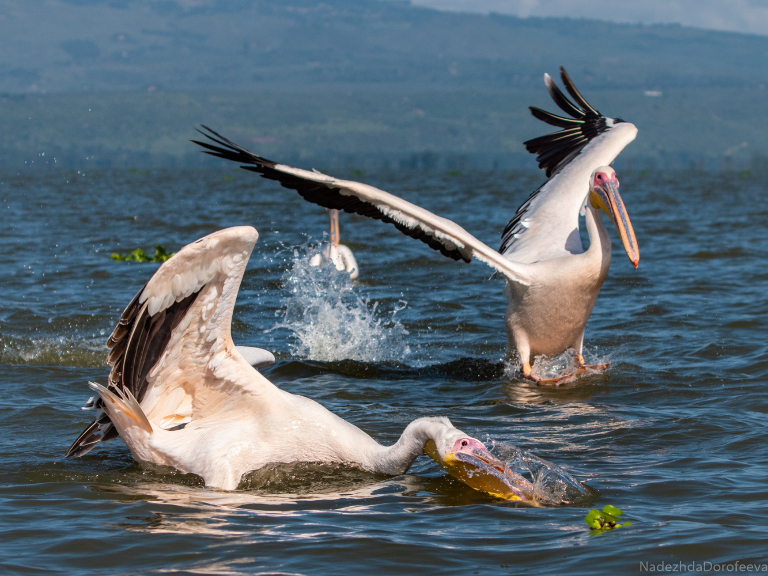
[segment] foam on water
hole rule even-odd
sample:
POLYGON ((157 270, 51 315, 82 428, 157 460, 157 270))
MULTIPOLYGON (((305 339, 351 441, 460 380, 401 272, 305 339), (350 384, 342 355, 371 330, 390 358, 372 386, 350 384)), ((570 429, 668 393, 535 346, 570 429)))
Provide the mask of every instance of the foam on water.
POLYGON ((330 261, 324 260, 320 266, 310 266, 310 260, 321 251, 322 246, 307 244, 294 249, 291 266, 283 278, 288 295, 283 300, 282 320, 273 328, 289 328, 297 339, 291 350, 293 355, 311 360, 328 361, 353 360, 365 362, 402 361, 411 351, 404 338, 409 333, 394 316, 408 304, 401 299, 392 310, 387 312, 382 311, 377 303, 361 297, 347 273, 338 271, 330 261))

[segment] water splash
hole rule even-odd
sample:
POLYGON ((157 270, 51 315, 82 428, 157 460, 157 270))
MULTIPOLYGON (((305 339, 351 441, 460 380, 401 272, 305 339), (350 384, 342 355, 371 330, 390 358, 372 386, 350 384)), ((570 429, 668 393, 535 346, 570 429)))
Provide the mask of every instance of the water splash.
POLYGON ((34 338, 15 337, 6 335, 0 335, 0 362, 8 364, 51 365, 86 367, 101 367, 106 365, 106 350, 103 339, 91 339, 61 336, 49 336, 34 338))
MULTIPOLYGON (((532 367, 532 373, 537 376, 546 380, 559 378, 574 373, 577 369, 574 350, 570 349, 554 357, 540 356, 536 357, 532 367)), ((587 350, 585 347, 583 354, 586 364, 590 366, 595 365, 604 364, 609 362, 609 356, 604 354, 599 354, 593 350, 587 350)), ((517 360, 505 362, 505 375, 511 377, 519 376, 521 372, 521 363, 517 360)), ((568 383, 578 379, 576 375, 571 379, 563 380, 560 384, 568 383)), ((587 374, 598 373, 598 371, 587 370, 587 374)))
POLYGON ((490 446, 489 452, 504 464, 504 477, 518 488, 528 501, 549 505, 558 505, 569 504, 590 496, 590 490, 584 485, 560 467, 513 445, 493 441, 489 438, 485 445, 490 446))
POLYGON ((401 361, 412 352, 404 339, 408 332, 395 317, 398 312, 406 307, 407 302, 400 300, 390 312, 381 312, 377 302, 372 303, 358 295, 347 273, 338 271, 330 261, 324 260, 320 266, 310 266, 310 260, 321 251, 321 246, 307 245, 294 249, 291 267, 283 278, 288 295, 284 300, 284 310, 278 313, 283 319, 273 328, 289 328, 296 337, 296 343, 292 345, 292 353, 297 356, 313 360, 327 361, 354 360, 365 362, 401 361))

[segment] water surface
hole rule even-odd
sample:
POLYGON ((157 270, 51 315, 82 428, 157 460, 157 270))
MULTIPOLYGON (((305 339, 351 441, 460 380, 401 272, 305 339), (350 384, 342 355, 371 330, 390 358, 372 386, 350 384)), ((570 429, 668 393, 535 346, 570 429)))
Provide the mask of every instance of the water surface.
MULTIPOLYGON (((597 570, 638 571, 641 562, 767 562, 768 449, 764 440, 768 382, 767 305, 768 212, 764 175, 680 172, 620 173, 623 196, 641 248, 640 269, 634 271, 614 237, 614 262, 585 334, 588 352, 611 360, 611 370, 554 390, 519 381, 504 365, 503 285, 483 263, 457 264, 381 223, 343 214, 342 239, 355 253, 361 269, 360 281, 344 287, 346 301, 308 286, 301 263, 328 227, 326 212, 281 187, 239 170, 68 171, 35 170, 1 173, 4 298, 0 304, 0 512, 3 518, 0 567, 6 573, 136 574, 141 573, 252 574, 401 573, 593 573, 597 570), (352 467, 276 466, 250 475, 236 493, 206 490, 198 477, 139 466, 119 439, 76 460, 62 455, 92 415, 79 409, 89 395, 87 380, 106 381, 104 342, 125 305, 157 268, 157 264, 114 262, 108 255, 161 244, 171 251, 219 228, 244 224, 254 225, 261 233, 243 282, 233 324, 235 342, 272 349, 279 361, 264 372, 281 389, 309 396, 387 444, 395 441, 408 422, 424 415, 445 415, 468 434, 522 447, 564 467, 598 492, 592 501, 572 507, 536 508, 487 497, 446 476, 429 458, 421 457, 407 475, 393 478, 365 473, 352 467), (621 507, 634 526, 594 536, 582 520, 589 509, 607 504, 621 507), (332 323, 341 313, 359 323, 343 338, 358 343, 339 355, 332 323), (330 302, 320 333, 311 330, 311 307, 330 302)), ((540 173, 495 171, 456 173, 377 173, 363 178, 455 221, 495 248, 507 219, 542 179, 540 173)))

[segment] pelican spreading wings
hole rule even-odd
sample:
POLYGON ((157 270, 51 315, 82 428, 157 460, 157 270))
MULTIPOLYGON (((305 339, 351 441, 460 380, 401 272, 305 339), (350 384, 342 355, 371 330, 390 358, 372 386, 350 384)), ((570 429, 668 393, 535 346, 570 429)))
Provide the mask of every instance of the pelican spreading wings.
POLYGON ((101 442, 119 434, 137 461, 173 467, 203 477, 206 486, 233 491, 245 473, 272 463, 311 462, 356 464, 366 470, 393 475, 404 474, 419 454, 427 454, 453 475, 472 487, 509 499, 536 500, 535 486, 526 478, 509 470, 477 439, 467 436, 443 417, 423 417, 410 423, 395 444, 387 447, 310 399, 280 390, 249 364, 234 345, 230 335, 232 316, 239 287, 258 234, 252 227, 236 227, 217 232, 188 245, 163 264, 127 306, 107 344, 112 368, 107 386, 91 383, 99 398, 92 406, 100 410, 95 421, 74 441, 66 456, 81 456, 101 442))
POLYGON ((566 97, 546 73, 544 77, 549 94, 566 116, 557 115, 531 106, 533 116, 561 130, 526 142, 527 149, 537 155, 539 167, 545 170, 548 180, 525 201, 504 229, 500 251, 493 250, 453 222, 374 187, 280 164, 253 154, 204 126, 203 135, 214 143, 193 141, 206 149, 208 154, 241 163, 242 167, 297 191, 304 199, 327 208, 344 210, 392 224, 403 233, 424 242, 447 257, 468 262, 477 257, 497 271, 506 279, 508 355, 518 355, 525 378, 544 383, 555 383, 583 372, 586 368, 603 369, 608 365, 586 367, 582 353, 585 327, 609 268, 611 257, 611 241, 602 219, 602 212, 606 212, 616 226, 630 261, 637 267, 639 260, 639 250, 632 226, 618 190, 619 184, 615 172, 608 166, 636 136, 637 127, 618 118, 608 118, 593 108, 578 91, 565 70, 561 68, 561 79, 572 100, 566 97), (531 372, 531 359, 539 355, 556 355, 570 348, 575 352, 577 371, 555 380, 544 381, 531 372), (583 248, 579 234, 579 214, 584 214, 590 243, 588 249, 583 248))

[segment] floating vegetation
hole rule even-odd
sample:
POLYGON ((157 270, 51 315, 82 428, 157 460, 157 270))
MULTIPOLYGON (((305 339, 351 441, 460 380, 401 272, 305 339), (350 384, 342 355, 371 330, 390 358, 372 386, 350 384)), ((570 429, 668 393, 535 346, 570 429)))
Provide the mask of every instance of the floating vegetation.
POLYGON ((174 253, 167 253, 165 249, 158 243, 155 247, 155 252, 153 256, 149 256, 143 249, 138 248, 127 254, 112 253, 110 257, 112 260, 121 261, 154 262, 164 262, 174 255, 174 253))
POLYGON ((592 509, 585 518, 585 522, 594 530, 610 530, 624 526, 630 526, 632 522, 619 523, 618 517, 622 515, 622 511, 616 507, 611 505, 605 505, 602 511, 592 509))

